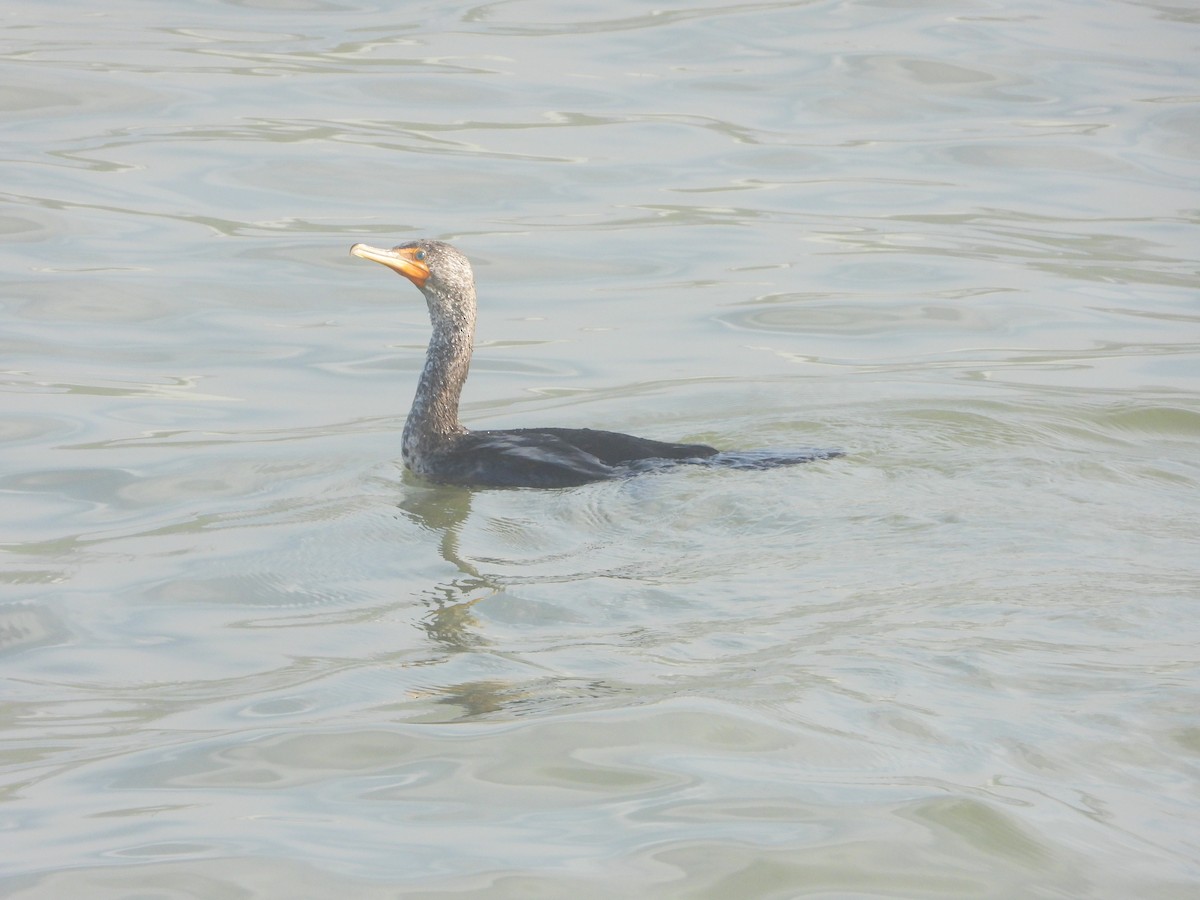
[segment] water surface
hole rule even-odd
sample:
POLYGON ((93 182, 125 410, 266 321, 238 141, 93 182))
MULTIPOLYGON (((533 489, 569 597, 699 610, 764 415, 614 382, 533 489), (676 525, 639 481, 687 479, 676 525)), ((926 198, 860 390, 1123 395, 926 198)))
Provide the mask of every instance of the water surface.
POLYGON ((1187 898, 1200 891, 1197 489, 1200 483, 1196 12, 1142 2, 787 2, 665 8, 637 2, 374 6, 339 2, 13 2, 3 15, 0 342, 0 657, 4 753, 2 892, 11 897, 1038 897, 1187 898), (560 491, 472 491, 426 485, 399 469, 399 435, 428 332, 423 306, 409 284, 347 255, 354 241, 388 244, 419 236, 453 240, 475 260, 482 301, 478 346, 463 413, 473 426, 598 426, 732 447, 841 446, 845 459, 769 473, 691 471, 560 491))

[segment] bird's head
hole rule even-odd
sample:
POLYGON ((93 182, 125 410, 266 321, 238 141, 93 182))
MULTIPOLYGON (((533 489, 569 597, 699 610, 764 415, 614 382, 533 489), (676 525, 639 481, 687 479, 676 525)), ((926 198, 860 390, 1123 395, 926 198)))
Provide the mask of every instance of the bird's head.
POLYGON ((475 298, 474 276, 470 263, 464 254, 451 245, 440 241, 422 239, 398 245, 390 249, 379 249, 358 242, 350 250, 351 255, 379 263, 399 273, 413 283, 426 297, 435 320, 440 316, 460 317, 468 313, 473 321, 475 298))

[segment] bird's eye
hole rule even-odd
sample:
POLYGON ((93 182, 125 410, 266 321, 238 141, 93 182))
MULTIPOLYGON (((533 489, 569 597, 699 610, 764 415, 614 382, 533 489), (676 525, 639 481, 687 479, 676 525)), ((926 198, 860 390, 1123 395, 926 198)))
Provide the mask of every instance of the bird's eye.
POLYGON ((426 252, 423 250, 419 250, 414 254, 416 261, 423 261, 426 256, 426 252))

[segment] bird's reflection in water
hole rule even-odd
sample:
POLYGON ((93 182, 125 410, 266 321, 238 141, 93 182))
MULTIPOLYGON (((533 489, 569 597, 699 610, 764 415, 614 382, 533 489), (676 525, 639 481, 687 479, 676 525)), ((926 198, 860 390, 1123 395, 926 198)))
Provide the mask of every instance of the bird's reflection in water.
MULTIPOLYGON (((529 678, 511 680, 487 678, 456 682, 443 682, 421 693, 436 703, 454 708, 459 714, 439 721, 454 721, 501 713, 516 714, 549 705, 571 704, 584 697, 608 696, 628 690, 606 680, 564 673, 539 662, 519 659, 519 652, 502 647, 486 637, 474 611, 477 605, 504 592, 513 581, 511 576, 491 576, 482 572, 459 551, 460 534, 471 514, 473 491, 467 488, 429 485, 406 476, 403 497, 397 505, 402 514, 425 530, 438 535, 441 556, 456 568, 458 574, 422 592, 420 599, 429 609, 419 624, 432 643, 447 654, 482 652, 504 657, 535 670, 529 678)), ((540 582, 538 577, 519 578, 521 584, 540 582)), ((549 576, 560 582, 561 576, 549 576)))
POLYGON ((467 719, 499 712, 509 707, 521 698, 510 683, 498 680, 478 680, 449 685, 441 691, 435 702, 460 710, 457 718, 467 719))
POLYGON ((458 651, 478 649, 488 645, 488 640, 475 630, 478 625, 471 608, 480 600, 497 592, 481 580, 467 578, 436 586, 429 592, 425 600, 430 606, 430 611, 421 621, 421 627, 434 642, 448 649, 458 651))
POLYGON ((421 598, 431 609, 420 625, 435 644, 452 651, 474 650, 485 646, 489 643, 476 629, 477 622, 472 612, 474 604, 501 591, 503 587, 479 572, 475 565, 463 557, 459 548, 460 532, 471 511, 472 490, 466 488, 437 486, 418 486, 410 484, 398 507, 409 519, 427 531, 440 536, 440 555, 461 573, 458 577, 432 587, 421 598))

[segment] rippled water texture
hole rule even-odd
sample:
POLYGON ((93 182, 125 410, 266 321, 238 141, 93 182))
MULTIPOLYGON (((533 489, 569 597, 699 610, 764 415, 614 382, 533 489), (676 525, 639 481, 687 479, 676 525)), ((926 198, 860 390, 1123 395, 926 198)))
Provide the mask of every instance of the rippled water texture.
POLYGON ((1200 569, 1196 523, 1200 474, 1199 14, 1190 5, 1109 0, 794 2, 668 7, 636 2, 357 5, 333 0, 7 1, 1 14, 0 350, 0 741, 0 894, 13 898, 643 897, 682 898, 1193 898, 1200 894, 1200 569), (773 472, 688 471, 561 491, 470 491, 425 485, 399 469, 399 435, 427 337, 426 313, 412 285, 347 254, 355 240, 385 245, 422 235, 454 240, 475 260, 482 300, 478 350, 463 412, 474 426, 598 426, 732 447, 843 447, 846 458, 773 472))

